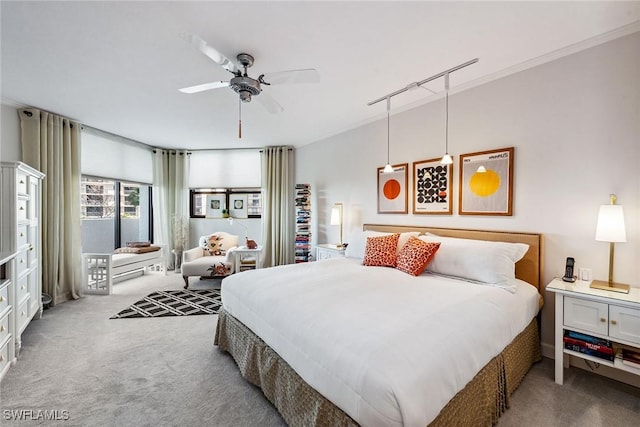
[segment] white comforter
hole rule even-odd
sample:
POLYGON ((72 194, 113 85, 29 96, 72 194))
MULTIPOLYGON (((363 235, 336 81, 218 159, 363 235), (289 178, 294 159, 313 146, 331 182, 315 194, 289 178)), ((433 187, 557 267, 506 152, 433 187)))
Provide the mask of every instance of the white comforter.
POLYGON ((392 268, 362 266, 359 259, 342 258, 250 271, 224 278, 222 289, 224 310, 242 322, 279 354, 306 382, 363 426, 425 426, 435 418, 447 402, 470 381, 481 368, 497 355, 527 326, 538 310, 538 292, 533 286, 520 281, 516 294, 511 294, 503 289, 429 275, 414 277, 392 268))

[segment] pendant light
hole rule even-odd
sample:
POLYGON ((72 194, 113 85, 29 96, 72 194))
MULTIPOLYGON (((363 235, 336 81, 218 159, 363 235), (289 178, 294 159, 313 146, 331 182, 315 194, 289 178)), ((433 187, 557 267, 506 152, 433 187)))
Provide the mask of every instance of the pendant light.
POLYGON ((453 163, 453 159, 448 153, 448 136, 449 102, 449 73, 444 74, 445 86, 445 102, 446 108, 445 131, 445 153, 440 162, 441 164, 448 165, 453 163))
POLYGON ((394 168, 391 166, 390 161, 390 97, 387 97, 387 163, 383 170, 383 173, 390 173, 394 172, 394 168))

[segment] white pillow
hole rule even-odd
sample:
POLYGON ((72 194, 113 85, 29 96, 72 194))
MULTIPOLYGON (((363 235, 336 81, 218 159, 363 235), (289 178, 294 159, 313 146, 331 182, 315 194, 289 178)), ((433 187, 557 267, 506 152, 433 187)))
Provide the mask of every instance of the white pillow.
POLYGON ((432 235, 418 237, 426 242, 441 242, 440 248, 431 262, 427 267, 427 271, 438 274, 452 276, 506 288, 511 291, 515 292, 515 263, 523 257, 529 248, 528 244, 486 241, 445 237, 432 235))
MULTIPOLYGON (((365 254, 366 242, 368 237, 376 237, 388 235, 396 233, 369 231, 360 231, 355 233, 350 237, 350 241, 345 251, 345 256, 348 257, 363 259, 365 254)), ((420 233, 418 232, 404 232, 400 234, 397 249, 397 253, 399 253, 401 249, 411 236, 418 237, 420 233)))

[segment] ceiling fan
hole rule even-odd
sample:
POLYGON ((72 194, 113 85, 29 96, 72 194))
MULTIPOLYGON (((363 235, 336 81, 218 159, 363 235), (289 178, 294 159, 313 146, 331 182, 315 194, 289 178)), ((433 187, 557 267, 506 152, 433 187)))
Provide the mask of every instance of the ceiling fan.
MULTIPOLYGON (((257 78, 251 78, 246 71, 254 64, 254 57, 247 53, 239 53, 236 57, 237 62, 228 58, 209 45, 202 39, 196 35, 187 33, 182 35, 184 39, 224 69, 234 75, 229 81, 216 81, 178 89, 184 93, 194 93, 226 87, 233 89, 239 96, 239 101, 248 103, 254 98, 268 111, 273 114, 281 113, 284 109, 276 100, 267 93, 263 92, 262 86, 267 85, 305 83, 316 83, 320 80, 317 70, 313 69, 290 70, 260 74, 257 78)), ((241 119, 239 125, 239 138, 241 138, 241 119)))

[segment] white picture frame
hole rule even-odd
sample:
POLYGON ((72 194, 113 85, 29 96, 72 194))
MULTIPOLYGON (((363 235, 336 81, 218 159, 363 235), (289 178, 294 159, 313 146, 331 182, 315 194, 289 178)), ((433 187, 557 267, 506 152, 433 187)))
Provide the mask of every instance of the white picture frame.
POLYGON ((231 194, 229 198, 229 215, 234 218, 248 218, 248 208, 247 210, 248 199, 247 194, 231 194))
POLYGON ((223 210, 226 209, 226 200, 225 194, 211 194, 207 195, 206 204, 207 202, 206 211, 206 218, 223 218, 223 210))

